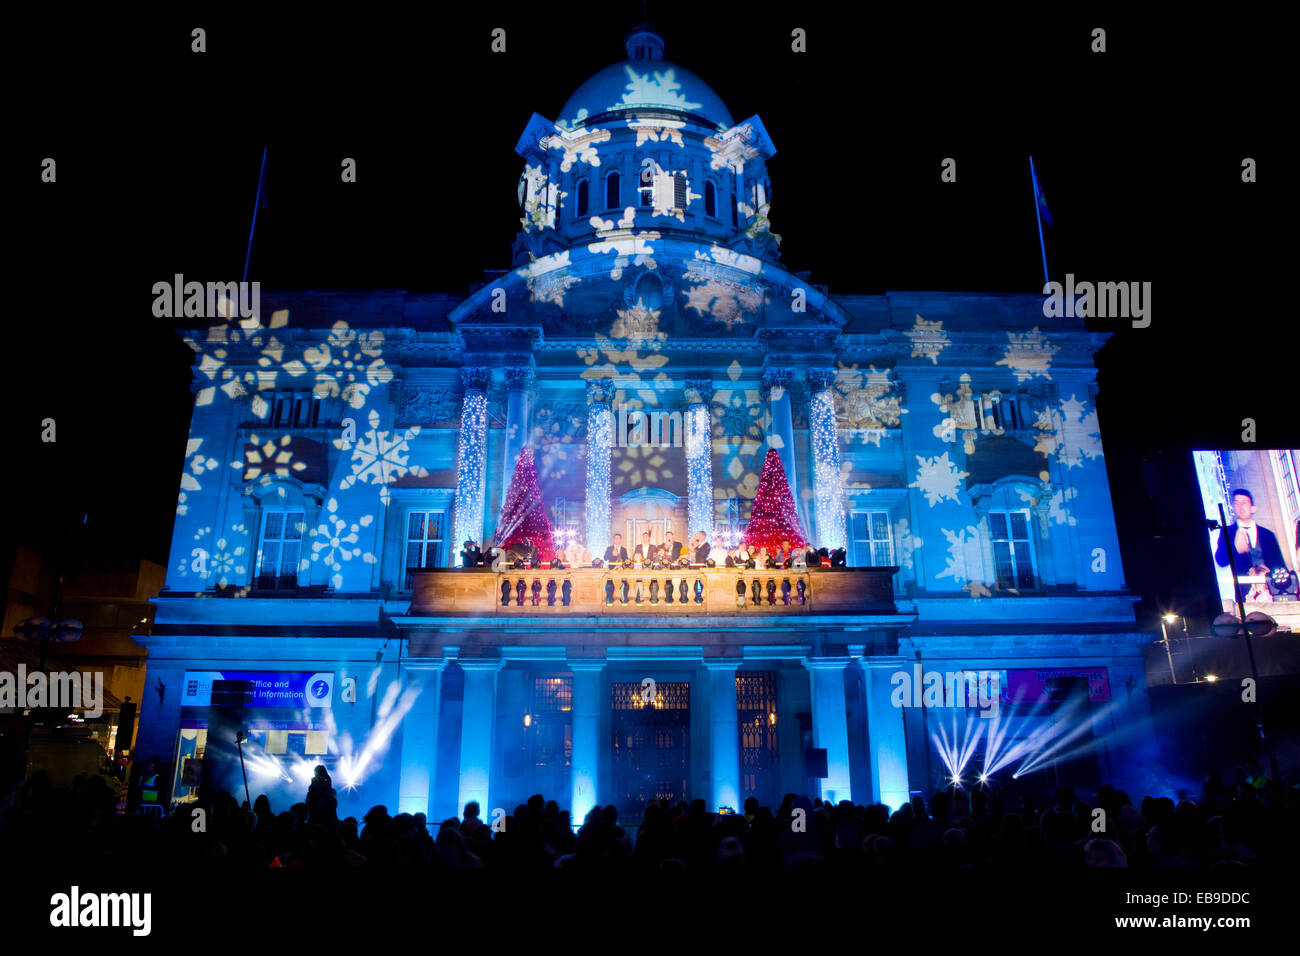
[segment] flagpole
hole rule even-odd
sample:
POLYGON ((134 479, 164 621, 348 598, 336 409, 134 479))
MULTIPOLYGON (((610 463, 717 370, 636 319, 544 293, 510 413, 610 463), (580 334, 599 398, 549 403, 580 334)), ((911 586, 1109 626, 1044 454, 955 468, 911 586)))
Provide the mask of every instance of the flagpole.
POLYGON ((251 256, 251 248, 255 231, 257 214, 260 206, 267 152, 267 147, 264 149, 259 176, 257 192, 248 242, 242 280, 243 284, 247 282, 249 263, 251 256))
POLYGON ((1031 187, 1034 193, 1034 202, 1036 214, 1044 274, 1044 286, 1046 287, 1049 283, 1044 237, 1043 235, 1039 197, 1039 189, 1034 168, 1032 156, 1030 156, 1031 176, 1031 187))

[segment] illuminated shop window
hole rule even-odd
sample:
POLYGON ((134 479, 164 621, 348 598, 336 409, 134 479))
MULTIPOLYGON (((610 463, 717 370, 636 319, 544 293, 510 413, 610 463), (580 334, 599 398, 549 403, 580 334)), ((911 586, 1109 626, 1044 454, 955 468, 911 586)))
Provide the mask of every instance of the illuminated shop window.
POLYGON ((303 510, 268 509, 264 511, 258 559, 258 588, 291 588, 297 586, 297 569, 305 524, 303 510))
POLYGON ((993 547, 998 589, 1033 589, 1035 585, 1035 572, 1029 534, 1030 518, 1028 509, 1000 511, 990 511, 988 516, 990 533, 993 547))
POLYGON ((446 511, 408 511, 407 522, 405 576, 403 580, 403 589, 410 590, 412 586, 412 571, 425 570, 444 566, 443 558, 446 521, 446 511))

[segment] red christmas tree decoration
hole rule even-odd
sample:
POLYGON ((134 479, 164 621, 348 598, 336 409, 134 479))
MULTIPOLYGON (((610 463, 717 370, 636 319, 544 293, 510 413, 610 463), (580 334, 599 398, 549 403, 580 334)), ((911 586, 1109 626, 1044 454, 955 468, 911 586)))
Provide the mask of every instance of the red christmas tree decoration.
POLYGON ((772 555, 780 548, 782 541, 789 541, 791 548, 804 548, 806 541, 780 457, 775 449, 768 449, 744 538, 745 545, 752 553, 765 546, 772 555))
POLYGON ((542 499, 532 449, 524 448, 519 457, 512 480, 497 526, 497 545, 508 551, 513 545, 522 545, 526 538, 539 550, 539 558, 544 563, 549 563, 555 554, 554 542, 542 499))

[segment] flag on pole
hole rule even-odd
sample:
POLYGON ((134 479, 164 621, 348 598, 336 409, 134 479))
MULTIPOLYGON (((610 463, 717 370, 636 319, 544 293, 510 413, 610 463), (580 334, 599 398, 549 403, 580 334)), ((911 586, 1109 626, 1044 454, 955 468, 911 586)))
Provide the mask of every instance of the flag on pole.
POLYGON ((1036 175, 1031 156, 1031 174, 1033 181, 1034 192, 1039 213, 1042 219, 1043 224, 1049 227, 1052 225, 1052 218, 1048 207, 1039 181, 1036 175))

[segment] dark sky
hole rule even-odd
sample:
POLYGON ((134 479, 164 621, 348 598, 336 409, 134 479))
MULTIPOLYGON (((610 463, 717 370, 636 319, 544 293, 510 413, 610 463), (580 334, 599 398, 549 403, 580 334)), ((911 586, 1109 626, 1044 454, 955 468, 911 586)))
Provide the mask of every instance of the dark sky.
MULTIPOLYGON (((1159 603, 1184 602, 1209 583, 1208 562, 1188 561, 1204 537, 1183 522, 1198 515, 1187 449, 1239 446, 1242 418, 1256 419, 1261 447, 1296 446, 1300 392, 1286 238, 1296 207, 1278 131, 1293 113, 1282 97, 1288 31, 1256 9, 1247 17, 1145 22, 1128 13, 946 13, 926 5, 909 14, 798 3, 773 13, 760 6, 649 3, 649 17, 666 35, 667 55, 711 83, 738 121, 758 112, 779 151, 769 165, 784 263, 839 292, 946 290, 1033 291, 1042 285, 1027 159, 1032 152, 1056 223, 1046 234, 1051 274, 1153 282, 1153 325, 1121 329, 1100 356, 1100 419, 1130 585, 1159 603), (1089 52, 1092 27, 1107 28, 1108 53, 1089 52), (958 159, 958 183, 939 182, 940 160, 958 159), (1259 161, 1259 183, 1241 183, 1242 157, 1259 161), (792 28, 808 30, 808 53, 790 52, 792 28)), ((410 16, 304 14, 289 21, 185 13, 87 23, 39 12, 14 52, 26 77, 10 131, 18 301, 9 318, 8 537, 45 545, 70 516, 89 511, 85 548, 97 555, 165 561, 188 422, 188 350, 150 310, 152 284, 175 274, 237 276, 243 263, 262 149, 268 146, 267 207, 260 216, 250 275, 266 288, 399 288, 461 292, 486 269, 505 269, 518 223, 516 141, 532 111, 552 119, 583 79, 623 56, 622 38, 641 15, 641 3, 496 4, 410 16), (38 182, 42 157, 57 158, 58 184, 38 182), (341 157, 358 160, 358 184, 339 182, 341 157), (192 27, 207 28, 208 53, 190 53, 192 27), (490 53, 490 31, 507 29, 507 53, 490 53), (58 442, 40 442, 40 421, 56 418, 58 442)))

